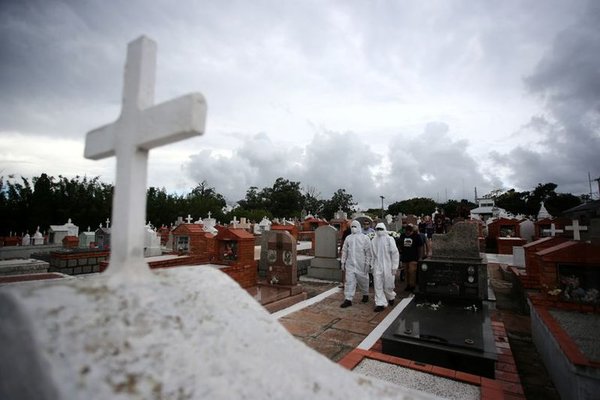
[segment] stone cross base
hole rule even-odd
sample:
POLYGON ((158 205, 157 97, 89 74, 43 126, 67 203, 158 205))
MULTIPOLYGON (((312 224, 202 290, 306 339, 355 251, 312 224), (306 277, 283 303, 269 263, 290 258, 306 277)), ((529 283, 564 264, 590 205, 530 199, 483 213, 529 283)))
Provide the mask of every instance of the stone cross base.
POLYGON ((331 258, 318 258, 316 257, 311 260, 311 264, 308 268, 307 276, 311 278, 333 281, 340 282, 342 281, 343 273, 340 266, 340 260, 331 258))

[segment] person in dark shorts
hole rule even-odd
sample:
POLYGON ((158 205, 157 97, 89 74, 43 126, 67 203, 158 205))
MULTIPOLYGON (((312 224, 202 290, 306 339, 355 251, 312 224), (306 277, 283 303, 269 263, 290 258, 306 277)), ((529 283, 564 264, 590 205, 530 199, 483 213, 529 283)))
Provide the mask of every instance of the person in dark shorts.
POLYGON ((405 290, 410 291, 414 290, 416 286, 417 262, 423 258, 423 249, 424 247, 422 239, 420 235, 414 228, 412 224, 408 224, 405 229, 405 232, 400 236, 399 245, 399 250, 403 267, 406 273, 407 286, 405 290))

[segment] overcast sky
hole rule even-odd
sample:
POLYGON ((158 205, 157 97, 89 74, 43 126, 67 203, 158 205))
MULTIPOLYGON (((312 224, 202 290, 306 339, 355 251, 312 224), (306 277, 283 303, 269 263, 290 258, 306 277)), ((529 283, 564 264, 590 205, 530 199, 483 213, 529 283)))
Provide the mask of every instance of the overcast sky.
POLYGON ((298 181, 329 199, 338 188, 346 189, 363 209, 381 206, 380 196, 385 196, 385 204, 422 195, 440 201, 465 198, 473 200, 475 186, 481 196, 495 188, 530 190, 540 183, 555 182, 559 192, 589 193, 588 170, 594 178, 600 177, 600 2, 583 0, 423 1, 177 1, 5 0, 0 3, 0 175, 37 176, 43 172, 56 176, 100 176, 105 182, 114 182, 114 159, 92 161, 82 158, 86 132, 115 120, 119 114, 127 43, 144 34, 158 42, 156 104, 190 92, 202 92, 208 102, 206 135, 150 151, 149 186, 164 187, 170 192, 185 193, 204 179, 231 203, 243 198, 249 186, 270 187, 278 176, 298 181))

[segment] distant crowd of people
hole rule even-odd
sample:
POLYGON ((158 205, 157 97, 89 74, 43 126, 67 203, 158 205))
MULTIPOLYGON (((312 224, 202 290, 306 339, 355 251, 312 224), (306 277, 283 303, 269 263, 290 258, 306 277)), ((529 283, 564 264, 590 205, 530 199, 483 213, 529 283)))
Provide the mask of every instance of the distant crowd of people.
POLYGON ((370 274, 374 289, 375 312, 383 311, 387 306, 392 306, 396 299, 396 277, 400 270, 400 279, 407 282, 405 291, 414 291, 417 283, 417 265, 420 260, 431 256, 431 249, 432 237, 434 233, 446 233, 448 227, 447 221, 443 218, 433 219, 427 216, 415 226, 411 223, 402 226, 399 232, 392 235, 388 232, 385 224, 379 221, 373 229, 371 221, 365 221, 362 226, 358 220, 354 220, 342 236, 341 255, 341 267, 344 272, 344 300, 340 307, 345 308, 351 306, 357 287, 362 294, 361 303, 369 303, 370 274))

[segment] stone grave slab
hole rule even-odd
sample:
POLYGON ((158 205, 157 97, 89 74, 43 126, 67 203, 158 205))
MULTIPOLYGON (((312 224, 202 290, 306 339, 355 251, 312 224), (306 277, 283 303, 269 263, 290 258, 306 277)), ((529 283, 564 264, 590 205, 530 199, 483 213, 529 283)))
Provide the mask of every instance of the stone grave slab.
POLYGON ((430 303, 424 297, 418 296, 410 302, 400 315, 384 333, 382 337, 382 351, 386 354, 390 354, 408 359, 487 377, 494 379, 495 363, 497 359, 495 343, 491 323, 488 304, 475 305, 471 302, 465 301, 446 303, 430 303), (457 325, 459 329, 448 329, 457 325))
POLYGON ((315 231, 315 253, 308 270, 307 275, 312 278, 327 280, 342 281, 342 273, 338 256, 337 239, 337 230, 333 227, 329 225, 324 225, 319 227, 315 231))

